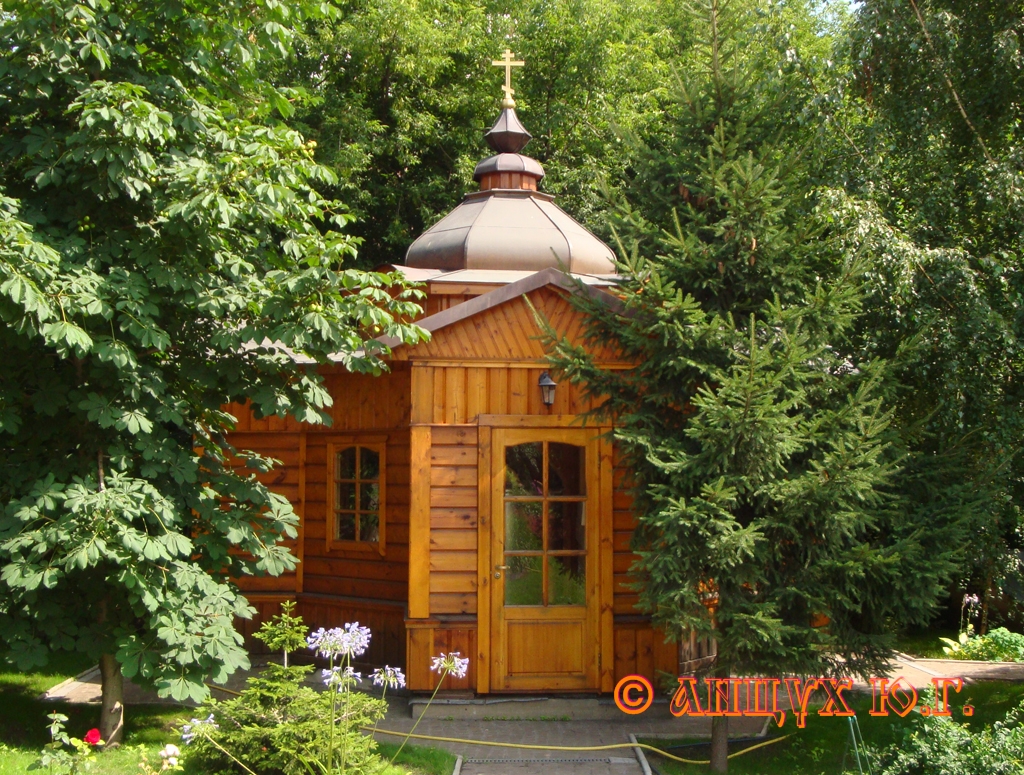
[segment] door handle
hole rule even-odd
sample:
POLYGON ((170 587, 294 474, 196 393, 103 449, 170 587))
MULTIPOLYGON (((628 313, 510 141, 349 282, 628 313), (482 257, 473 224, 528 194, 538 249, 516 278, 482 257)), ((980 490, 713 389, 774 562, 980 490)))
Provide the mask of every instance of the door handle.
POLYGON ((508 569, 509 565, 496 565, 495 570, 494 579, 501 579, 501 573, 500 571, 508 569))

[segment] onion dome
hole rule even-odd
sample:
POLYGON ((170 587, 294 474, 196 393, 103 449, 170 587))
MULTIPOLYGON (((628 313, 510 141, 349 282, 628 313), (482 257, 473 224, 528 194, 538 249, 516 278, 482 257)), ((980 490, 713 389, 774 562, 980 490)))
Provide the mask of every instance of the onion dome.
POLYGON ((468 194, 458 206, 414 241, 406 252, 405 266, 445 270, 472 269, 537 271, 553 267, 579 274, 614 274, 616 270, 611 249, 554 203, 554 197, 538 191, 538 183, 546 174, 538 161, 520 153, 532 137, 516 116, 510 88, 506 82, 506 95, 499 118, 483 137, 496 154, 485 159, 476 166, 473 179, 480 184, 480 191, 468 194))

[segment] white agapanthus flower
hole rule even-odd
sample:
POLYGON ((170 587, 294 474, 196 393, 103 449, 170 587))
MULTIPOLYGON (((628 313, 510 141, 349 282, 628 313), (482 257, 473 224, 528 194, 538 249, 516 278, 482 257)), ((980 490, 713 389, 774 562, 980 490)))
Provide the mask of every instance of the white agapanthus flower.
POLYGON ((469 664, 469 658, 461 658, 461 652, 452 652, 450 653, 441 655, 432 659, 431 670, 442 674, 449 674, 461 679, 465 677, 467 673, 469 664))
POLYGON ((369 646, 371 632, 369 628, 360 626, 357 622, 346 624, 342 627, 327 629, 321 628, 307 636, 307 646, 320 656, 329 659, 337 659, 341 657, 352 658, 363 654, 369 646))
POLYGON ((375 669, 372 675, 374 684, 386 688, 404 688, 406 685, 406 680, 401 668, 385 667, 375 669))

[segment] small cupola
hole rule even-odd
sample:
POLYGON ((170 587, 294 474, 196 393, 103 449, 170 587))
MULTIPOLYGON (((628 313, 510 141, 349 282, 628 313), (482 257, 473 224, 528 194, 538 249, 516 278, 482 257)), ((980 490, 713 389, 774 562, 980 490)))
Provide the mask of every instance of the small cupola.
POLYGON ((510 68, 523 65, 506 49, 503 59, 492 63, 506 68, 505 94, 499 118, 483 136, 495 154, 477 164, 473 175, 481 190, 470 194, 452 211, 413 242, 406 253, 405 264, 411 267, 446 270, 473 269, 536 271, 553 267, 579 274, 614 274, 616 270, 611 249, 554 203, 553 196, 538 191, 538 185, 545 174, 540 162, 521 153, 532 137, 516 116, 510 68))

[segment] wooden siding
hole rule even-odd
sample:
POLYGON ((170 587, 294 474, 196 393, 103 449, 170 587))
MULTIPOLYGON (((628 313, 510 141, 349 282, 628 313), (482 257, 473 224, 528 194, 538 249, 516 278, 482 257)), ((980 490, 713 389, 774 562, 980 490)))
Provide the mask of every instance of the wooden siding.
POLYGON ((613 598, 613 610, 616 615, 635 614, 638 595, 631 587, 629 570, 637 556, 631 551, 630 544, 636 524, 636 518, 632 510, 633 500, 629 491, 630 484, 629 470, 625 467, 616 447, 613 457, 613 598))
POLYGON ((666 677, 670 678, 677 675, 678 665, 678 645, 673 642, 666 643, 662 632, 651 628, 650 623, 639 621, 635 622, 617 622, 615 629, 614 675, 616 681, 627 675, 634 674, 643 675, 657 687, 664 684, 666 677))
MULTIPOLYGON (((480 294, 478 293, 450 293, 438 292, 438 290, 448 290, 443 288, 439 289, 432 288, 426 299, 421 302, 423 309, 423 314, 420 319, 429 316, 456 306, 480 294)), ((469 290, 464 288, 460 290, 469 290)))
MULTIPOLYGON (((561 425, 593 408, 593 402, 578 386, 562 381, 556 390, 554 406, 544 406, 537 382, 547 368, 535 314, 523 298, 516 298, 435 332, 431 343, 399 350, 398 356, 412 359, 411 419, 415 436, 413 457, 421 462, 414 467, 421 480, 413 489, 411 511, 421 526, 417 543, 429 546, 427 557, 414 557, 414 569, 410 572, 409 685, 414 690, 432 690, 434 682, 418 663, 428 664, 431 644, 439 654, 438 633, 460 633, 476 613, 489 620, 477 588, 489 578, 479 574, 480 547, 486 545, 480 514, 481 472, 479 447, 492 422, 500 424, 504 415, 561 425)), ((633 524, 625 471, 616 455, 602 443, 602 476, 609 479, 605 499, 613 505, 602 530, 600 574, 602 585, 613 589, 612 608, 601 612, 601 638, 615 654, 602 662, 601 690, 611 691, 618 667, 637 660, 637 631, 643 667, 651 626, 634 623, 636 595, 629 589, 627 572, 634 558, 628 547, 633 524), (627 614, 631 622, 620 626, 613 614, 627 614)), ((544 288, 530 293, 529 300, 560 334, 576 342, 581 340, 582 318, 559 290, 544 288)), ((475 662, 490 660, 489 630, 472 630, 475 662)), ((487 669, 474 674, 473 684, 443 687, 491 691, 487 669)), ((614 364, 614 352, 607 348, 599 356, 614 364)), ((662 648, 659 662, 667 671, 669 660, 662 648)))
POLYGON ((430 513, 429 554, 430 579, 430 614, 477 614, 477 561, 478 471, 477 450, 478 434, 476 426, 436 426, 431 429, 430 466, 430 513))
MULTIPOLYGON (((423 616, 451 613, 476 613, 476 585, 469 585, 477 566, 476 534, 478 509, 477 425, 480 415, 518 414, 544 416, 579 414, 591 405, 576 386, 565 382, 557 387, 555 404, 549 411, 541 402, 537 383, 543 369, 414 366, 414 384, 423 385, 423 393, 415 399, 423 423, 431 428, 429 451, 429 576, 430 604, 423 616)), ((629 587, 628 571, 635 557, 628 546, 635 524, 628 487, 628 474, 617 454, 613 462, 612 527, 614 614, 634 614, 637 595, 629 587)))
POLYGON ((367 652, 359 658, 360 662, 378 666, 386 664, 396 666, 405 664, 405 645, 404 602, 390 603, 382 601, 343 599, 325 595, 305 594, 299 597, 298 612, 310 628, 329 628, 356 621, 371 629, 371 640, 367 652))
POLYGON ((227 408, 239 421, 229 439, 234 445, 280 459, 284 465, 258 477, 275 491, 286 496, 303 516, 301 543, 293 548, 301 557, 301 577, 294 574, 273 579, 240 579, 242 591, 299 595, 299 609, 314 612, 316 621, 306 619, 311 626, 333 626, 358 619, 357 613, 369 604, 364 601, 378 601, 385 606, 390 635, 383 636, 396 644, 385 650, 393 656, 404 654, 404 611, 408 593, 410 454, 409 406, 410 370, 405 364, 395 364, 394 370, 378 377, 351 374, 337 369, 328 370, 324 379, 334 401, 331 426, 304 425, 291 418, 255 418, 246 406, 231 405, 227 408), (387 537, 384 556, 373 545, 328 547, 327 483, 327 444, 357 441, 364 437, 386 442, 387 467, 385 472, 387 537), (310 609, 303 595, 312 600, 321 595, 342 597, 329 605, 323 599, 310 609))

